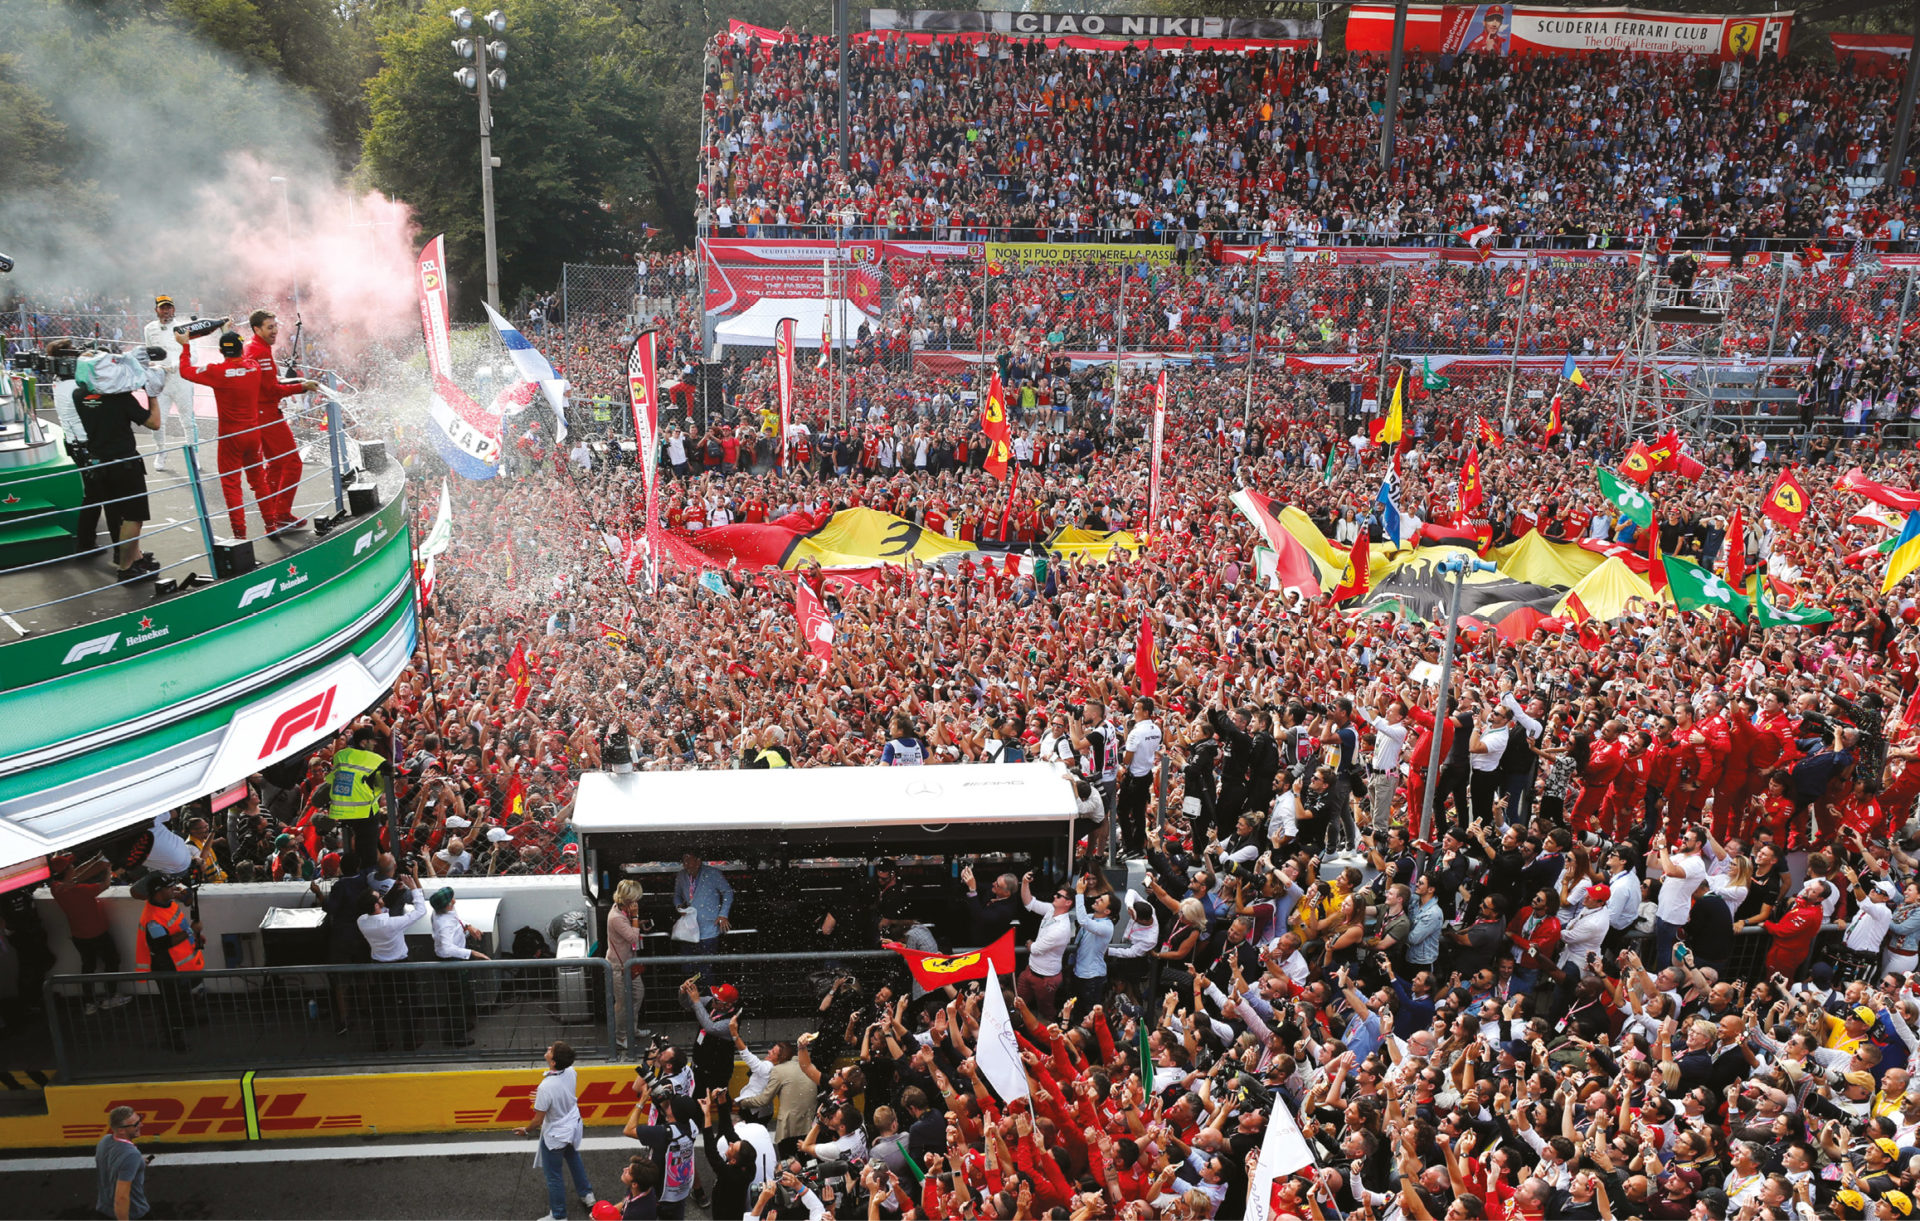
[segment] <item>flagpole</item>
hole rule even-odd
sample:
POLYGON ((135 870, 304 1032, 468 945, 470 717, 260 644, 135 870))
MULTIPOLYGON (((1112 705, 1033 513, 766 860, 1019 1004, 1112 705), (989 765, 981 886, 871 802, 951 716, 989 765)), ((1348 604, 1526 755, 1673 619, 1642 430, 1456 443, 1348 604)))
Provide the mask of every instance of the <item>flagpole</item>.
POLYGON ((1529 304, 1531 275, 1535 261, 1534 253, 1529 252, 1524 270, 1520 306, 1514 325, 1513 349, 1511 355, 1502 416, 1502 434, 1512 434, 1512 405, 1517 375, 1517 368, 1525 319, 1529 304))
POLYGON ((1116 309, 1116 327, 1113 395, 1110 414, 1110 426, 1117 426, 1121 402, 1121 388, 1122 384, 1125 322, 1125 301, 1127 264, 1123 260, 1120 265, 1118 303, 1116 309))
POLYGON ((1384 319, 1376 403, 1384 406, 1387 397, 1388 367, 1391 339, 1391 324, 1393 304, 1397 283, 1397 266, 1389 263, 1388 270, 1389 288, 1384 319))
POLYGON ((437 684, 434 678, 430 638, 427 620, 430 609, 425 602, 419 576, 421 570, 411 517, 407 518, 408 544, 413 563, 416 598, 416 622, 426 663, 426 675, 430 698, 434 708, 434 717, 437 733, 441 727, 437 724, 444 715, 444 708, 437 694, 437 684))
POLYGON ((1257 359, 1258 335, 1258 317, 1260 306, 1260 282, 1266 248, 1264 243, 1256 248, 1253 282, 1253 296, 1250 315, 1248 357, 1243 414, 1243 430, 1250 431, 1255 366, 1257 359))

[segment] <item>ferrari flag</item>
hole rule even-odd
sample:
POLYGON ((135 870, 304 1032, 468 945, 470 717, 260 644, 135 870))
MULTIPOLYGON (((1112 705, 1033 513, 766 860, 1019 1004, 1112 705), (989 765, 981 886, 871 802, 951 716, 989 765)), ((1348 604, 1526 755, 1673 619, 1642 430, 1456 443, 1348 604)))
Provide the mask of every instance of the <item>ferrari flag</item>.
POLYGON ((1013 931, 1009 929, 998 940, 983 948, 956 955, 949 955, 919 951, 894 942, 882 942, 883 947, 901 955, 917 983, 930 990, 942 988, 949 985, 988 977, 990 962, 995 969, 1010 975, 1015 972, 1013 931))

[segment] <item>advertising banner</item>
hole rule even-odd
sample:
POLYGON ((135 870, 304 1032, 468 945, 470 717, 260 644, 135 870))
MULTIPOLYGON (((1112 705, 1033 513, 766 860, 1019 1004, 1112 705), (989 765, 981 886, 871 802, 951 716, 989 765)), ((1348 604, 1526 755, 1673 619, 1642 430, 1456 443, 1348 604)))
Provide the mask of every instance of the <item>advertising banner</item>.
POLYGON ((1179 16, 1082 12, 1023 12, 940 10, 900 10, 876 8, 868 11, 869 30, 906 31, 933 33, 989 33, 1025 37, 1081 35, 1139 39, 1218 39, 1317 40, 1321 32, 1319 21, 1255 17, 1179 16))
MULTIPOLYGON (((1646 54, 1691 54, 1711 59, 1737 59, 1768 53, 1786 55, 1793 19, 1792 11, 1764 14, 1690 14, 1628 8, 1541 8, 1502 4, 1414 5, 1408 11, 1406 49, 1443 55, 1580 55, 1606 51, 1646 54)), ((1390 4, 1355 4, 1349 11, 1346 45, 1350 51, 1387 54, 1391 47, 1394 7, 1390 4)))
POLYGON ((1015 268, 1048 264, 1134 264, 1142 262, 1171 266, 1177 253, 1172 245, 1143 245, 1083 243, 995 242, 986 244, 986 253, 990 264, 1015 268))

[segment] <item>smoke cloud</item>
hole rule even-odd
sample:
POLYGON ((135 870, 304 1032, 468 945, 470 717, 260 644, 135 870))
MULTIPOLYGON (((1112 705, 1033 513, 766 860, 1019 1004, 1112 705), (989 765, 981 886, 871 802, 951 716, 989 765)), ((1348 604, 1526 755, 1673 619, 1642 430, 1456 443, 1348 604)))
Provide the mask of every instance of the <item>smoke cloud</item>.
POLYGON ((327 148, 317 110, 297 91, 260 72, 250 73, 201 40, 146 18, 107 26, 90 7, 41 0, 0 0, 0 26, 8 35, 0 72, 39 95, 58 124, 54 175, 25 175, 0 164, 0 249, 15 257, 17 268, 0 286, 49 305, 67 296, 127 298, 142 313, 158 291, 172 294, 184 314, 241 316, 259 306, 275 309, 289 328, 296 304, 307 327, 338 351, 402 337, 418 322, 411 282, 416 236, 406 207, 349 186, 327 148))

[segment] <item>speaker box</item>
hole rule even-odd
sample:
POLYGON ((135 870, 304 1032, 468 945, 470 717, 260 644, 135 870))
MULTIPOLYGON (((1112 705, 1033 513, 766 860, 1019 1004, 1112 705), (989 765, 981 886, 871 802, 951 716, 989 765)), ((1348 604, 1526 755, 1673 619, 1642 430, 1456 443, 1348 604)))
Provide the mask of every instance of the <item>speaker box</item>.
POLYGON ((375 474, 383 473, 388 467, 389 458, 386 441, 365 441, 359 445, 362 465, 367 472, 375 474))
POLYGON ((359 482, 348 486, 347 491, 348 506, 351 515, 360 516, 377 512, 380 506, 378 485, 372 482, 359 482))
POLYGON ((243 574, 256 568, 256 560, 252 541, 247 539, 216 540, 214 544, 213 561, 215 576, 224 579, 243 574))

